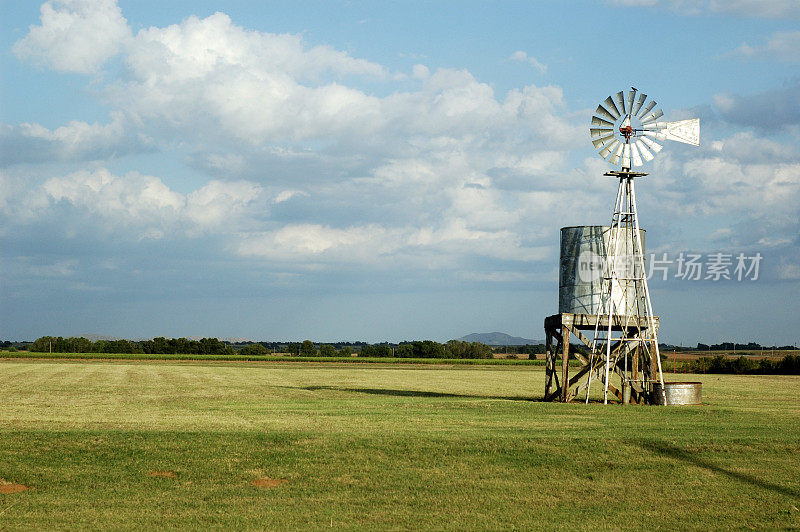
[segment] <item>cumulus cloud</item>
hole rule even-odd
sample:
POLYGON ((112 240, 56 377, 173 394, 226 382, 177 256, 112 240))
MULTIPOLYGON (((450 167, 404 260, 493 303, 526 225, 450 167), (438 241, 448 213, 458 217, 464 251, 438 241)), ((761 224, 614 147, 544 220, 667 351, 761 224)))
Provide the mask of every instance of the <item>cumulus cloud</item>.
POLYGON ((755 134, 749 131, 741 131, 727 138, 711 141, 709 145, 711 151, 722 153, 730 160, 751 164, 771 164, 790 163, 800 158, 800 150, 796 145, 783 142, 755 134))
POLYGON ((534 57, 529 55, 524 51, 518 50, 511 54, 512 55, 508 58, 510 61, 514 61, 526 63, 532 66, 536 69, 543 74, 547 72, 547 66, 539 61, 534 57))
POLYGON ((367 124, 380 120, 376 99, 338 82, 344 76, 382 77, 387 73, 383 67, 326 46, 306 47, 299 35, 279 35, 248 31, 234 24, 226 14, 218 13, 203 19, 190 17, 178 25, 141 30, 136 36, 126 57, 130 80, 115 85, 111 92, 117 103, 133 115, 152 122, 158 128, 184 134, 193 131, 216 131, 254 144, 271 141, 315 138, 321 134, 338 135, 354 134, 354 124, 367 124))
POLYGON ((50 0, 41 6, 41 26, 31 26, 28 35, 14 45, 14 52, 19 58, 43 64, 62 72, 90 73, 96 71, 109 59, 117 54, 131 36, 130 30, 115 0, 50 0))
POLYGON ((787 243, 800 234, 800 218, 796 209, 800 201, 800 165, 797 161, 797 150, 792 141, 764 138, 751 132, 739 132, 726 137, 707 138, 700 149, 664 150, 655 161, 652 171, 653 179, 649 178, 639 187, 641 212, 657 212, 661 216, 644 221, 646 227, 650 220, 655 221, 663 250, 686 249, 689 245, 700 249, 721 249, 765 251, 771 249, 770 261, 787 252, 787 243))
POLYGON ((65 125, 51 130, 37 123, 25 123, 15 126, 0 124, 0 165, 7 166, 20 163, 55 161, 79 161, 105 159, 154 149, 153 140, 145 134, 138 132, 128 124, 119 113, 115 113, 110 124, 91 123, 74 120, 65 125))
POLYGON ((123 231, 117 235, 123 239, 125 231, 134 239, 159 239, 168 233, 181 233, 192 236, 209 231, 224 233, 243 226, 242 217, 249 208, 255 208, 255 202, 262 190, 255 183, 210 181, 202 187, 187 194, 182 194, 171 189, 160 178, 134 173, 118 176, 103 168, 93 170, 85 170, 49 179, 33 191, 28 198, 17 207, 14 213, 22 218, 35 219, 46 217, 52 206, 64 207, 69 218, 80 220, 85 218, 108 231, 123 231))
MULTIPOLYGON (((308 46, 300 36, 249 31, 220 12, 205 18, 190 17, 176 25, 142 29, 120 49, 124 74, 107 82, 101 92, 115 109, 110 124, 75 122, 51 130, 32 123, 3 129, 3 152, 14 162, 41 160, 73 161, 107 159, 128 149, 133 152, 153 146, 179 145, 193 169, 211 180, 186 193, 177 192, 161 178, 132 173, 120 176, 102 168, 71 173, 46 180, 20 205, 19 220, 29 220, 54 208, 70 215, 64 219, 89 221, 129 239, 143 241, 213 234, 223 235, 227 251, 252 260, 351 268, 355 264, 378 268, 444 268, 465 278, 504 283, 520 277, 513 272, 553 260, 559 226, 607 222, 614 188, 601 174, 609 168, 599 157, 574 161, 574 147, 586 145, 586 114, 568 114, 560 87, 530 85, 501 94, 466 70, 415 66, 397 90, 378 96, 358 87, 394 79, 385 67, 327 46, 308 46), (477 261, 485 271, 466 274, 477 261)), ((782 238, 798 228, 792 208, 798 202, 797 150, 790 143, 741 132, 715 138, 707 134, 700 152, 664 151, 653 168, 660 178, 643 186, 642 198, 657 198, 659 209, 694 220, 699 215, 727 217, 733 211, 751 222, 772 212, 769 228, 782 238)), ((797 86, 765 95, 719 95, 715 105, 726 123, 771 127, 797 125, 797 86)), ((520 49, 509 57, 545 72, 547 67, 520 49)))
POLYGON ((800 125, 800 81, 795 81, 794 83, 783 88, 767 91, 751 95, 719 94, 714 96, 714 103, 723 118, 731 124, 757 127, 765 130, 774 131, 783 127, 800 125))
POLYGON ((741 56, 751 59, 764 60, 773 60, 793 63, 800 62, 800 31, 789 31, 787 32, 777 32, 771 35, 763 45, 758 45, 752 46, 746 43, 742 45, 737 49, 737 53, 741 56))
POLYGON ((109 92, 116 104, 130 116, 149 124, 153 134, 190 136, 204 142, 244 141, 250 145, 303 143, 316 140, 331 144, 374 148, 376 144, 395 144, 398 136, 420 135, 422 139, 439 136, 464 138, 479 123, 482 130, 504 130, 527 121, 539 122, 553 132, 569 130, 555 110, 562 105, 560 88, 531 86, 498 99, 489 85, 478 81, 467 71, 442 69, 432 73, 424 66, 416 65, 413 76, 420 84, 419 90, 378 97, 342 83, 342 76, 385 77, 386 68, 328 47, 306 47, 298 35, 278 35, 249 31, 233 23, 225 14, 218 13, 201 20, 193 16, 177 25, 140 31, 129 48, 125 61, 130 75, 112 86, 109 92))
POLYGON ((377 97, 353 86, 349 79, 387 80, 386 68, 326 46, 308 47, 298 35, 279 35, 245 30, 221 12, 205 18, 190 17, 179 24, 144 29, 128 41, 122 53, 125 75, 110 81, 103 91, 116 108, 110 125, 73 122, 53 131, 32 123, 5 129, 6 146, 17 145, 15 162, 38 160, 86 160, 111 157, 125 145, 134 150, 176 141, 190 151, 189 164, 214 179, 186 195, 171 189, 161 178, 132 173, 120 177, 104 169, 86 170, 48 179, 23 203, 30 214, 58 207, 75 219, 98 221, 110 231, 119 231, 136 240, 156 240, 177 234, 224 233, 238 255, 257 258, 300 257, 323 262, 387 264, 402 260, 453 266, 466 257, 482 256, 501 261, 535 261, 542 257, 541 245, 530 238, 530 225, 555 223, 552 193, 530 195, 538 174, 560 172, 573 140, 585 137, 582 126, 565 117, 561 88, 529 86, 499 94, 465 70, 415 66, 406 90, 377 97), (497 170, 526 178, 532 186, 525 192, 505 186, 497 170))
POLYGON ((697 2, 703 6, 707 5, 712 12, 730 14, 741 16, 779 18, 783 17, 794 18, 800 18, 800 4, 793 0, 771 0, 767 1, 759 0, 711 0, 697 2))
POLYGON ((301 260, 329 264, 347 263, 389 268, 403 267, 410 268, 455 267, 463 256, 485 256, 497 259, 525 261, 539 260, 545 255, 543 247, 520 246, 519 236, 510 231, 485 231, 470 229, 464 220, 456 219, 441 227, 399 227, 389 228, 375 224, 350 226, 339 228, 318 224, 290 224, 273 231, 243 235, 234 246, 234 250, 238 255, 268 258, 274 260, 292 261, 301 260))
POLYGON ((783 17, 794 18, 800 18, 800 6, 795 0, 771 0, 767 1, 761 0, 609 0, 609 4, 632 7, 663 7, 671 10, 679 14, 690 15, 717 14, 750 17, 779 18, 783 17))

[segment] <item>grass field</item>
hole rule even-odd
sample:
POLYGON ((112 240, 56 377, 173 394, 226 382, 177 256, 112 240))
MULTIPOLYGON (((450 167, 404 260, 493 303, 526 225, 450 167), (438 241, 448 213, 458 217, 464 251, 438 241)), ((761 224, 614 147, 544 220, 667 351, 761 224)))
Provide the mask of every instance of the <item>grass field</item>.
POLYGON ((543 368, 528 366, 470 366, 462 367, 150 361, 51 361, 9 360, 0 362, 0 529, 129 528, 201 528, 491 529, 800 528, 800 377, 702 375, 704 407, 653 407, 539 403, 543 387, 543 368), (26 485, 25 492, 3 493, 11 485, 26 485))

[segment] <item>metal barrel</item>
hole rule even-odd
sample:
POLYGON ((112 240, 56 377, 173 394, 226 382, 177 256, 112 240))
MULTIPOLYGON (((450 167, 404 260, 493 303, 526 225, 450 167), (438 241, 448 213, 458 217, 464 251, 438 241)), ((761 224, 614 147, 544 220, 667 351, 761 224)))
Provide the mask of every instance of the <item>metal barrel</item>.
MULTIPOLYGON (((561 228, 559 286, 559 312, 594 315, 603 310, 604 302, 607 297, 603 277, 608 259, 609 247, 612 241, 612 231, 610 226, 572 226, 561 228)), ((615 314, 645 315, 646 311, 644 301, 637 297, 633 280, 622 280, 613 286, 611 290, 616 309, 615 314)), ((624 272, 620 277, 630 278, 643 276, 638 256, 634 255, 635 244, 632 231, 622 228, 618 240, 618 272, 624 272)), ((643 251, 645 246, 645 230, 639 229, 643 251)))
POLYGON ((702 383, 698 382, 665 382, 663 389, 661 383, 653 383, 651 393, 651 404, 662 405, 698 405, 702 404, 702 383))

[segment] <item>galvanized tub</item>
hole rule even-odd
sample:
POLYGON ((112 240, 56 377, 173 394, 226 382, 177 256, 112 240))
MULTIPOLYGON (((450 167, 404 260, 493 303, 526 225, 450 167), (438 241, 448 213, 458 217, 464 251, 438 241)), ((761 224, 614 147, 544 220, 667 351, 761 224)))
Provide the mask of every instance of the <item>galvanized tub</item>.
POLYGON ((698 405, 702 404, 702 383, 698 382, 665 382, 663 390, 660 383, 654 383, 651 392, 651 403, 658 405, 698 405))
MULTIPOLYGON (((607 259, 607 251, 612 240, 612 232, 610 226, 573 226, 561 228, 559 282, 559 312, 594 315, 603 310, 607 292, 604 287, 603 276, 607 259)), ((644 300, 637 300, 633 281, 624 280, 615 282, 612 293, 617 314, 645 315, 644 300)), ((621 229, 617 253, 623 260, 619 262, 618 273, 622 273, 619 268, 632 268, 623 277, 642 276, 640 258, 635 254, 634 231, 621 229)), ((644 250, 645 231, 640 229, 641 246, 644 250)))

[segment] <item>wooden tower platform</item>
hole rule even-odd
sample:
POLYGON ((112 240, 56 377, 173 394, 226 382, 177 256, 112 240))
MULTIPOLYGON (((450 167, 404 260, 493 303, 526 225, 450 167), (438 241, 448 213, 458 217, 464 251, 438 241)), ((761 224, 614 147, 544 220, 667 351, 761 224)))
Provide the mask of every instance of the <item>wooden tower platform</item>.
MULTIPOLYGON (((571 377, 568 363, 570 356, 570 339, 573 337, 592 351, 593 347, 592 342, 582 331, 596 331, 598 327, 602 329, 608 329, 609 316, 583 314, 559 313, 545 318, 544 323, 546 338, 546 364, 545 401, 570 402, 586 391, 590 384, 590 377, 605 367, 605 359, 598 357, 588 359, 577 351, 572 356, 582 364, 571 377)), ((626 382, 630 382, 630 393, 628 394, 609 383, 609 390, 620 402, 649 403, 649 384, 659 380, 659 364, 650 358, 657 355, 657 350, 644 350, 642 343, 649 340, 644 333, 648 326, 648 320, 652 318, 657 333, 659 322, 659 316, 646 317, 642 316, 637 318, 628 318, 628 329, 625 333, 626 341, 612 343, 611 352, 615 356, 612 371, 626 382), (630 367, 626 368, 624 363, 630 360, 630 367)), ((621 332, 618 320, 614 319, 611 330, 621 332)))

